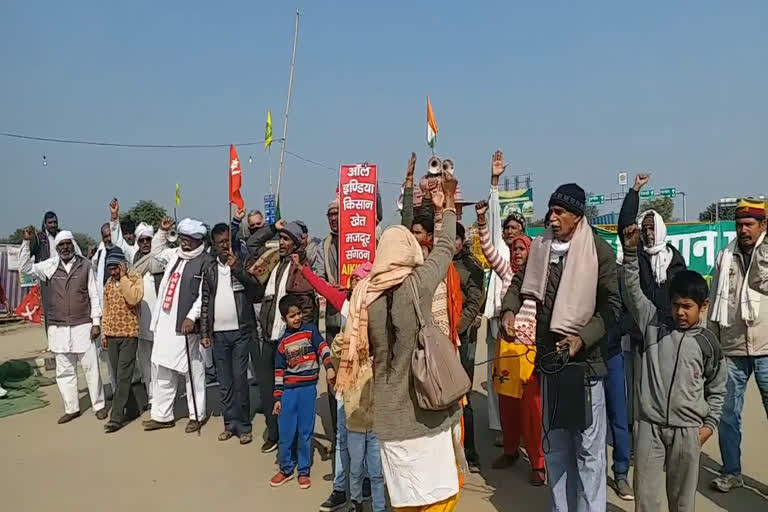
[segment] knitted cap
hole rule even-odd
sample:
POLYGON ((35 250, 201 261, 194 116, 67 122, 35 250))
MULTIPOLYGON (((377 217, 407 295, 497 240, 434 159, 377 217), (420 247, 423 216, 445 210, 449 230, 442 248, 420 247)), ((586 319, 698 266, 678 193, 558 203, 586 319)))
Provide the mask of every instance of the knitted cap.
POLYGON ((107 267, 111 265, 118 265, 123 264, 128 262, 123 252, 120 248, 116 247, 111 247, 107 252, 105 263, 107 267))
POLYGON ((560 185, 552 195, 549 202, 549 207, 555 205, 560 206, 572 213, 583 217, 586 205, 586 195, 583 189, 575 183, 560 185))
POLYGON ((757 200, 750 198, 744 198, 739 201, 735 213, 735 219, 744 218, 753 218, 760 221, 764 220, 766 217, 766 202, 757 200))
POLYGON ((296 222, 290 222, 285 225, 284 229, 281 230, 281 232, 286 234, 293 240, 297 247, 301 245, 301 241, 303 233, 301 226, 296 222))

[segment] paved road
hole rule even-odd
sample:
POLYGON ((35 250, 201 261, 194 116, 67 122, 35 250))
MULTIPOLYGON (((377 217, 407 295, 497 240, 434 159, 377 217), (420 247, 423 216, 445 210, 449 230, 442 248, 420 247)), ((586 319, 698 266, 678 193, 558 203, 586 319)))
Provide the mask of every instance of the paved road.
MULTIPOLYGON (((234 440, 224 443, 215 440, 222 427, 221 418, 212 418, 200 436, 185 434, 183 420, 175 429, 150 433, 143 432, 138 421, 113 435, 106 435, 90 410, 81 418, 63 426, 54 424, 63 411, 56 387, 48 387, 47 392, 52 404, 45 408, 0 420, 0 441, 3 447, 3 463, 0 467, 0 494, 4 510, 46 510, 55 505, 57 512, 71 512, 107 508, 112 512, 143 510, 198 511, 238 509, 314 511, 330 492, 331 463, 323 458, 330 444, 327 437, 327 402, 324 394, 319 397, 316 446, 312 488, 302 492, 294 482, 276 490, 269 487, 268 480, 276 470, 274 455, 261 455, 257 442, 243 448, 234 440)), ((768 430, 765 415, 755 386, 751 383, 746 401, 744 451, 744 470, 750 488, 738 490, 726 496, 709 492, 707 485, 719 463, 719 453, 715 437, 706 445, 697 503, 698 511, 749 511, 768 510, 768 430)), ((468 512, 534 510, 548 510, 548 490, 529 487, 527 469, 521 464, 514 469, 502 472, 486 470, 470 478, 462 494, 459 510, 468 512)), ((0 360, 36 353, 44 347, 43 332, 35 327, 0 335, 0 360)), ((497 453, 486 430, 485 397, 479 385, 486 372, 479 367, 476 378, 475 409, 479 413, 476 421, 483 467, 487 468, 497 453)), ((621 501, 609 490, 609 510, 631 512, 634 506, 621 501)), ((218 408, 217 389, 209 389, 209 402, 218 408)), ((263 420, 257 415, 254 426, 257 434, 263 431, 263 420)), ((485 348, 478 348, 477 361, 485 360, 485 348)), ((88 405, 87 393, 83 392, 83 404, 88 405)))

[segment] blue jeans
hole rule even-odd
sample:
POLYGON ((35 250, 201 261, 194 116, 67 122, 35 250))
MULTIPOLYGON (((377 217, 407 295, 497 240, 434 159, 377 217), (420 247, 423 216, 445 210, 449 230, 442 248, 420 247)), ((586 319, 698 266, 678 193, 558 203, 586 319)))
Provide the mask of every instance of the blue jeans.
POLYGON ((631 444, 628 426, 627 400, 624 361, 623 353, 619 353, 606 361, 608 372, 604 382, 607 415, 613 438, 613 472, 615 478, 621 477, 626 478, 629 470, 631 444))
POLYGON ((248 329, 213 332, 213 339, 212 354, 217 369, 221 401, 222 414, 224 419, 225 430, 232 432, 237 435, 247 434, 252 431, 250 408, 250 392, 247 375, 251 337, 248 329))
POLYGON ((347 431, 344 407, 342 401, 337 401, 337 418, 336 439, 335 462, 333 488, 334 492, 341 492, 346 493, 348 476, 350 461, 350 455, 348 449, 348 433, 347 431))
POLYGON ((742 436, 741 429, 742 423, 741 419, 744 403, 744 394, 750 375, 754 373, 766 413, 768 416, 768 356, 736 356, 725 358, 727 364, 728 376, 725 402, 719 426, 719 443, 723 464, 721 471, 722 475, 741 474, 741 444, 742 436))
POLYGON ((362 503, 363 499, 363 482, 366 475, 370 479, 373 508, 373 512, 382 512, 386 510, 386 494, 381 461, 380 444, 373 432, 364 433, 360 432, 348 432, 348 445, 350 461, 350 495, 353 502, 362 503))
POLYGON ((315 410, 317 394, 316 384, 299 387, 285 389, 282 398, 282 407, 278 420, 279 435, 278 448, 278 458, 280 469, 284 475, 292 475, 297 465, 296 454, 298 457, 298 476, 309 476, 312 463, 312 457, 313 449, 312 445, 315 423, 315 410))
POLYGON ((605 391, 600 379, 592 381, 591 390, 592 414, 593 423, 584 431, 561 429, 553 429, 547 433, 548 413, 547 393, 543 393, 544 434, 547 438, 550 449, 547 453, 545 442, 545 457, 552 500, 552 512, 605 512, 607 507, 606 484, 606 432, 605 391))

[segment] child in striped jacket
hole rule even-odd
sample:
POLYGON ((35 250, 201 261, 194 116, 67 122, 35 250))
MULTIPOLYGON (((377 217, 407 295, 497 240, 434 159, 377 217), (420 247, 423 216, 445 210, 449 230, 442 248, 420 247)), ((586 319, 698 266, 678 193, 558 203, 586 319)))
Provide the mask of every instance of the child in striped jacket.
POLYGON ((278 455, 280 470, 270 481, 271 487, 279 487, 294 477, 294 470, 298 467, 298 481, 300 489, 307 489, 311 486, 310 471, 312 460, 312 441, 315 423, 315 409, 317 394, 317 385, 321 363, 325 366, 327 379, 332 388, 335 374, 330 358, 330 349, 314 324, 302 323, 301 305, 296 296, 290 294, 283 297, 279 303, 279 309, 286 326, 285 332, 279 341, 275 353, 275 382, 273 414, 279 416, 278 422, 279 430, 278 455), (294 454, 294 438, 297 444, 295 452, 298 456, 298 462, 294 454))

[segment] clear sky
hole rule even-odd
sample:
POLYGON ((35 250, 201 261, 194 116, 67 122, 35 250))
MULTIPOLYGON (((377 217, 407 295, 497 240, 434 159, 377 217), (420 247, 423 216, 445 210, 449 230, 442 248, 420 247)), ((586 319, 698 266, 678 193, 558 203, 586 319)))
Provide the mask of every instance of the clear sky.
MULTIPOLYGON (((575 181, 594 193, 616 192, 618 171, 652 170, 655 188, 674 186, 689 193, 689 219, 717 197, 768 193, 768 29, 768 5, 765 1, 591 2, 298 2, 152 2, 50 1, 16 2, 0 2, 0 131, 40 136, 147 144, 203 144, 263 140, 265 110, 272 109, 276 138, 282 133, 295 7, 302 11, 288 149, 327 166, 364 161, 379 163, 381 179, 400 182, 410 151, 419 154, 418 173, 426 170, 425 97, 430 94, 439 127, 437 154, 454 159, 464 196, 476 200, 487 195, 491 153, 498 147, 504 149, 510 172, 533 172, 537 215, 542 215, 549 195, 559 183, 575 181)), ((107 218, 109 198, 117 195, 126 209, 140 199, 152 199, 172 208, 175 182, 182 183, 182 215, 198 216, 210 223, 225 220, 227 150, 117 149, 19 141, 0 137, 1 235, 25 224, 39 224, 44 209, 56 210, 64 227, 94 235, 107 218)), ((287 156, 282 206, 285 217, 305 219, 315 235, 327 232, 323 213, 335 190, 336 173, 287 156)), ((239 148, 244 174, 244 195, 248 207, 260 207, 268 185, 268 160, 261 146, 239 148)), ((392 219, 397 186, 382 184, 386 218, 392 219)), ((279 144, 272 145, 271 164, 277 169, 279 144)))

